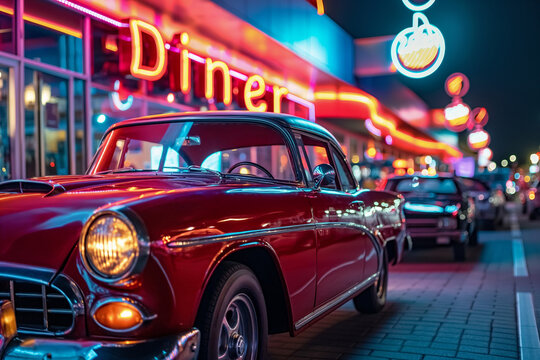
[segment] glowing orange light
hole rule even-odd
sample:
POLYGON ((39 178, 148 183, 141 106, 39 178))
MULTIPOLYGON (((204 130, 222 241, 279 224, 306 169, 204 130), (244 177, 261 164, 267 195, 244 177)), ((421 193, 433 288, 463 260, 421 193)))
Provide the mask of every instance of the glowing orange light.
POLYGON ((214 61, 208 57, 205 62, 206 66, 205 96, 208 100, 214 98, 214 75, 216 71, 221 71, 223 78, 223 103, 226 105, 230 105, 232 101, 232 92, 231 77, 229 71, 229 67, 224 62, 220 61, 214 61))
POLYGON ((320 15, 324 15, 325 12, 324 7, 323 0, 317 0, 317 14, 320 15))
POLYGON ((131 37, 131 55, 131 60, 130 71, 133 76, 143 79, 152 81, 160 79, 166 71, 167 59, 164 41, 158 29, 152 25, 140 20, 130 19, 129 22, 129 26, 131 37), (152 58, 153 58, 153 64, 149 66, 143 64, 143 32, 153 39, 154 51, 152 58))
POLYGON ((360 162, 360 158, 359 155, 356 154, 352 156, 351 161, 354 163, 356 163, 360 162))
POLYGON ((471 132, 468 137, 468 141, 469 147, 473 150, 479 150, 488 146, 490 141, 490 137, 488 133, 484 130, 480 128, 471 132))
POLYGON ((244 100, 247 110, 252 111, 261 112, 265 112, 267 109, 267 103, 263 100, 259 101, 258 105, 253 104, 253 100, 259 99, 263 97, 266 91, 266 87, 264 79, 258 75, 251 75, 247 80, 245 86, 244 96, 244 100), (257 84, 257 89, 252 89, 255 83, 257 84))
POLYGON ((460 158, 463 156, 461 152, 449 145, 444 143, 422 139, 411 135, 398 129, 393 121, 382 116, 379 111, 379 103, 377 99, 367 94, 341 92, 337 93, 333 92, 318 92, 314 94, 315 100, 340 100, 360 103, 367 106, 370 114, 370 117, 374 125, 380 129, 382 128, 386 129, 391 136, 417 148, 430 151, 437 150, 444 151, 450 156, 456 158, 460 158))
MULTIPOLYGON (((53 22, 47 19, 42 18, 27 14, 24 14, 23 17, 24 20, 47 28, 69 35, 79 38, 82 38, 82 32, 76 29, 71 28, 64 25, 53 22)), ((13 9, 5 6, 0 5, 0 12, 2 12, 10 15, 14 15, 13 9)))
POLYGON ((403 159, 397 159, 393 161, 393 167, 397 169, 400 168, 400 169, 404 169, 408 167, 408 163, 407 160, 403 159))
POLYGON ((369 158, 375 158, 376 154, 377 156, 377 150, 373 147, 371 147, 367 149, 366 154, 369 158))
POLYGON ((280 113, 281 111, 281 104, 282 98, 288 94, 289 92, 290 91, 286 88, 275 85, 273 87, 273 91, 274 97, 273 95, 274 111, 276 113, 280 113))
MULTIPOLYGON (((189 55, 189 51, 184 48, 181 52, 181 89, 182 93, 187 94, 191 91, 191 72, 189 55)), ((185 32, 183 32, 180 37, 181 44, 185 46, 189 44, 190 39, 188 34, 185 32)))
POLYGON ((433 176, 437 174, 435 173, 437 173, 435 168, 434 167, 430 167, 427 172, 429 174, 427 175, 433 176))
POLYGON ((458 96, 463 86, 463 78, 460 76, 456 76, 448 82, 448 90, 452 95, 457 96, 458 96))
POLYGON ((172 103, 174 102, 175 98, 174 94, 173 93, 169 93, 167 96, 167 102, 172 103))
POLYGON ((104 304, 97 309, 94 315, 94 319, 103 326, 110 329, 123 330, 134 328, 142 324, 143 320, 142 315, 133 305, 123 302, 111 302, 104 304))
POLYGON ((113 52, 117 52, 118 50, 118 46, 115 40, 116 39, 114 39, 110 37, 106 37, 105 44, 105 49, 110 51, 113 52))
POLYGON ((470 85, 469 80, 466 75, 458 72, 452 74, 446 79, 445 83, 445 87, 446 93, 450 96, 454 98, 460 98, 464 96, 468 92, 470 85))
POLYGON ((409 175, 413 175, 414 173, 414 169, 412 168, 408 168, 407 170, 407 174, 409 175))
POLYGON ((402 176, 406 174, 406 170, 401 168, 395 170, 395 174, 399 176, 402 176))
POLYGON ((463 131, 467 127, 467 123, 469 119, 470 109, 467 105, 461 102, 454 102, 447 106, 444 110, 447 128, 451 130, 456 132, 463 131))
POLYGON ((529 194, 529 196, 528 196, 531 201, 535 199, 535 193, 532 191, 530 191, 529 194))

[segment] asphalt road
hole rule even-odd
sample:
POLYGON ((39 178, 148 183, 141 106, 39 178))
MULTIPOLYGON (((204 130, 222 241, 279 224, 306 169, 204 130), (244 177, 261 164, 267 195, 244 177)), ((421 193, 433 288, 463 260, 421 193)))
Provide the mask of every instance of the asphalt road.
POLYGON ((540 221, 530 222, 511 207, 504 229, 496 231, 481 231, 478 246, 468 249, 467 261, 463 263, 453 263, 451 248, 419 249, 407 253, 403 263, 391 268, 389 282, 388 304, 381 313, 373 315, 358 314, 350 302, 293 339, 286 334, 272 335, 269 342, 270 359, 387 359, 442 360, 453 359, 476 360, 496 360, 511 359, 540 360, 540 345, 535 318, 540 320, 540 221))

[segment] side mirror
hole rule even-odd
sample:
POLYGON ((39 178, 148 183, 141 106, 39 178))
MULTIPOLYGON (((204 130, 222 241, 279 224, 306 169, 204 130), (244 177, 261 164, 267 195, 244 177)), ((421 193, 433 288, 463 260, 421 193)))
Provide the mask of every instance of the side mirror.
POLYGON ((312 175, 315 183, 315 189, 319 189, 322 186, 331 184, 335 182, 335 171, 331 165, 327 164, 321 164, 316 166, 314 170, 312 175))

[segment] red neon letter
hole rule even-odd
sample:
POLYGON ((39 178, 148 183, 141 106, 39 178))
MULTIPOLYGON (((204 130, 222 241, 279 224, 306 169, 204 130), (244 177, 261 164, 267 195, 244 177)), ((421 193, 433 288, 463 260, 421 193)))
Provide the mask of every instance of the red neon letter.
POLYGON ((288 94, 289 92, 287 88, 282 87, 275 85, 274 84, 273 89, 274 97, 273 95, 274 111, 276 113, 280 113, 281 111, 281 103, 282 97, 288 94))
POLYGON ((166 68, 167 60, 164 41, 158 29, 152 25, 140 20, 130 19, 129 24, 131 39, 131 53, 130 72, 133 76, 138 78, 152 81, 160 79, 165 72, 166 68), (153 39, 153 48, 150 52, 150 61, 151 65, 147 65, 143 64, 143 52, 144 48, 143 39, 143 33, 149 36, 153 39))
POLYGON ((247 80, 245 85, 244 96, 244 100, 247 110, 251 111, 264 112, 267 110, 267 104, 265 100, 261 100, 257 106, 252 101, 263 97, 266 91, 265 86, 265 81, 261 76, 257 75, 251 75, 247 80), (253 85, 257 83, 258 87, 253 90, 253 85))
POLYGON ((226 105, 230 105, 232 101, 232 90, 231 79, 228 66, 224 62, 220 61, 214 61, 208 57, 206 60, 206 67, 205 96, 208 100, 214 97, 214 74, 216 70, 221 71, 223 78, 223 103, 226 105))

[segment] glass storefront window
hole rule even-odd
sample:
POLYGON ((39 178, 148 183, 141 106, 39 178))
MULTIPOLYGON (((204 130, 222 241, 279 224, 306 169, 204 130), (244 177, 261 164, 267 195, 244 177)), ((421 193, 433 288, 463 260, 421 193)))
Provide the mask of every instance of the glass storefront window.
POLYGON ((143 101, 132 95, 120 94, 117 92, 104 90, 96 88, 92 88, 91 92, 92 106, 92 135, 93 153, 97 150, 103 135, 108 128, 115 123, 122 120, 142 116, 143 114, 143 101))
POLYGON ((8 124, 9 106, 9 68, 5 67, 0 67, 0 181, 8 180, 10 177, 11 169, 10 146, 9 128, 8 124))
POLYGON ((24 30, 25 38, 24 45, 25 57, 31 59, 70 70, 79 72, 83 72, 83 53, 82 30, 83 17, 80 15, 61 6, 50 3, 40 0, 25 0, 24 5, 24 30))
POLYGON ((85 101, 84 80, 74 80, 74 115, 75 137, 74 141, 75 147, 75 170, 76 174, 83 174, 86 170, 86 160, 85 137, 84 135, 86 131, 85 124, 85 101))
POLYGON ((24 103, 25 109, 26 177, 45 175, 69 175, 68 146, 68 80, 31 69, 25 69, 24 103))
POLYGON ((0 0, 0 51, 15 53, 15 40, 16 38, 14 28, 14 0, 0 0))

